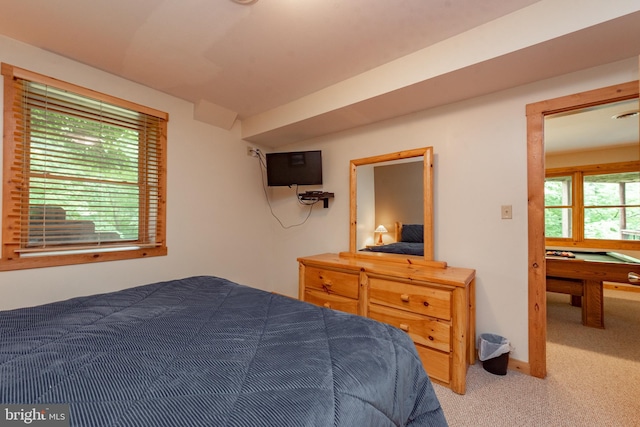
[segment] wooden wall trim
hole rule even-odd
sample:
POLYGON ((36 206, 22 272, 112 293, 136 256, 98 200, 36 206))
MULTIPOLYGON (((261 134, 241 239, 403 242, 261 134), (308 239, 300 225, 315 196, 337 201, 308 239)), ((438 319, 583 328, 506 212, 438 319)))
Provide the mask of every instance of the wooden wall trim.
POLYGON ((527 168, 528 190, 528 294, 529 350, 529 369, 532 376, 545 378, 547 373, 546 362, 546 279, 544 220, 544 116, 551 114, 639 97, 639 81, 625 83, 530 104, 526 106, 527 124, 527 168))

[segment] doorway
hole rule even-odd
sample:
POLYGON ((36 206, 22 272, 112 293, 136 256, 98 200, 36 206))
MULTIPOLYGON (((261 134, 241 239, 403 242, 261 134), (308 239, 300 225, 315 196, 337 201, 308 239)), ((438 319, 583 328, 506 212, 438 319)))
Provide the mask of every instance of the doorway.
POLYGON ((635 81, 530 104, 526 107, 527 121, 528 218, 528 285, 529 341, 529 369, 532 376, 543 378, 547 376, 546 345, 547 328, 545 243, 544 183, 545 173, 544 122, 546 116, 635 98, 639 97, 639 82, 635 81))

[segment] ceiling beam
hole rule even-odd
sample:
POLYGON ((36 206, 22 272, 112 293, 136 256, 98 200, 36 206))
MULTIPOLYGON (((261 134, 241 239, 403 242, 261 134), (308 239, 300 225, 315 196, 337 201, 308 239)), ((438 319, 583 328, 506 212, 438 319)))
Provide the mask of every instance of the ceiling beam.
MULTIPOLYGON (((613 10, 613 18, 596 14, 570 20, 570 26, 558 21, 545 31, 536 31, 540 21, 532 20, 532 6, 365 73, 290 103, 242 121, 242 139, 270 147, 277 147, 459 101, 528 83, 640 55, 640 12, 626 13, 628 9, 613 10), (505 31, 519 27, 525 35, 532 32, 535 36, 505 38, 505 31)), ((534 9, 534 17, 544 13, 545 9, 534 9)), ((547 6, 550 2, 540 2, 547 6)))

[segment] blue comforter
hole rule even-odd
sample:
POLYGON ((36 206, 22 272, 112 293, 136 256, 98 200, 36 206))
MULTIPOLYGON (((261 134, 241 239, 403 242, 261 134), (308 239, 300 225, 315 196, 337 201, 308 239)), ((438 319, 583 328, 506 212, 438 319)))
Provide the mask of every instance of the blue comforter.
POLYGON ((424 256, 424 243, 408 242, 396 242, 378 246, 372 246, 361 250, 364 251, 398 254, 424 256))
POLYGON ((71 426, 365 426, 443 426, 447 423, 429 380, 423 369, 413 344, 406 334, 390 326, 364 318, 322 308, 213 277, 192 277, 29 308, 0 312, 0 404, 70 404, 71 426))

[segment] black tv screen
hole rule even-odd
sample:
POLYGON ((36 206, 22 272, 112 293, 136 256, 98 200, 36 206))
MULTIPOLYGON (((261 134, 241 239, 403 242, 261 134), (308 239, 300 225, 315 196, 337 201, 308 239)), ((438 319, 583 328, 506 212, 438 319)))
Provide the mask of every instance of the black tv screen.
POLYGON ((315 151, 270 153, 266 153, 267 177, 268 186, 316 185, 322 185, 322 165, 321 150, 315 151))

